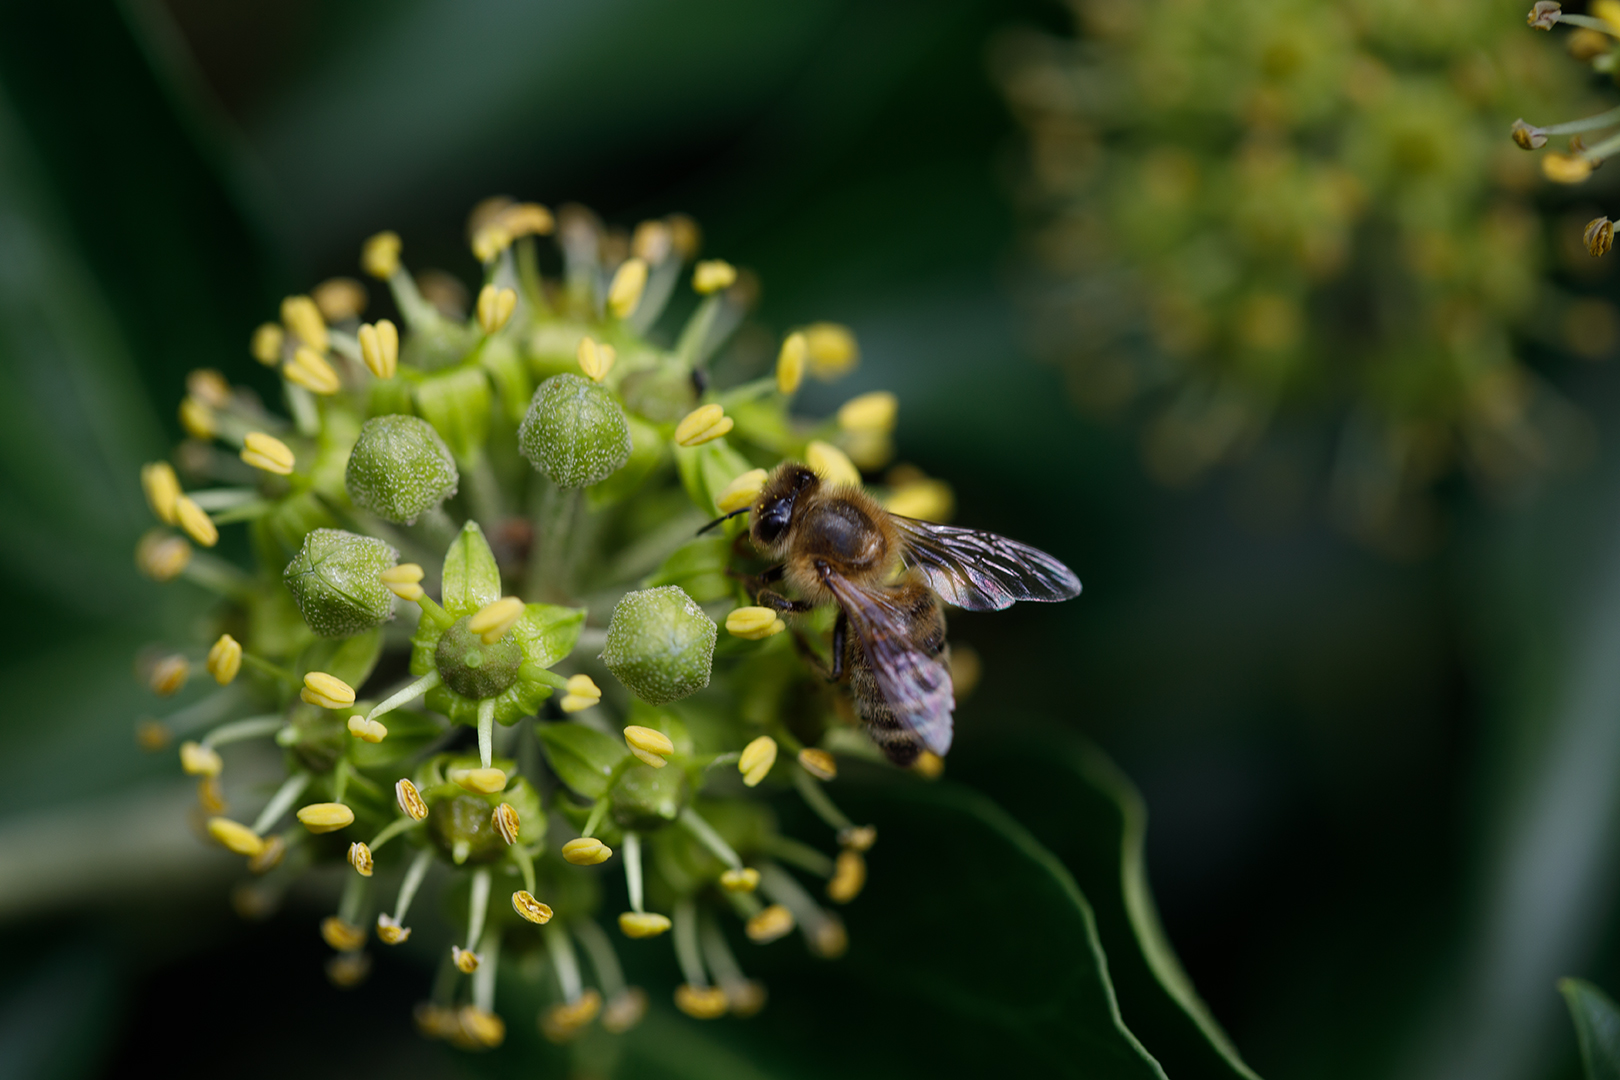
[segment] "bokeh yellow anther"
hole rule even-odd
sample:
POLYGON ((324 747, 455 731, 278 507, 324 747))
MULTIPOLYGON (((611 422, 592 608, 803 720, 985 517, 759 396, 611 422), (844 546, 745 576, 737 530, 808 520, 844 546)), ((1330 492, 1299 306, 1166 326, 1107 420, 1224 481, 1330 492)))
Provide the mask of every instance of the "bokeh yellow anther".
POLYGON ((724 990, 716 986, 702 987, 684 983, 676 989, 674 996, 675 1005, 685 1014, 696 1019, 715 1019, 724 1015, 728 1007, 728 999, 724 990))
POLYGON ((181 401, 178 414, 183 429, 193 438, 206 441, 214 438, 218 432, 218 420, 213 409, 196 397, 188 395, 181 401))
POLYGON ((678 423, 674 438, 677 444, 684 447, 694 447, 717 439, 728 433, 734 425, 733 419, 725 415, 723 407, 716 403, 710 403, 691 411, 678 423))
POLYGON ((818 379, 827 380, 834 379, 851 371, 859 363, 860 351, 853 332, 844 325, 827 322, 819 322, 803 328, 807 346, 807 363, 810 373, 818 379))
POLYGON ((609 288, 607 304, 613 315, 622 319, 633 313, 639 303, 648 279, 648 263, 638 257, 633 257, 621 264, 616 271, 609 288))
POLYGON ((627 747, 637 759, 654 768, 662 768, 668 764, 668 759, 674 752, 674 744, 666 734, 651 728, 637 725, 631 725, 624 728, 623 734, 627 747))
POLYGON ((391 379, 397 371, 399 351, 399 336, 397 328, 391 320, 382 319, 374 323, 361 325, 358 336, 363 361, 374 376, 380 379, 391 379))
POLYGON ((337 393, 341 388, 341 381, 329 362, 312 348, 302 346, 296 350, 292 359, 283 368, 283 376, 287 381, 317 394, 329 396, 337 393))
POLYGON ((317 305, 311 297, 301 295, 284 298, 281 307, 281 321, 284 327, 308 347, 318 353, 324 353, 328 350, 330 343, 326 324, 317 305))
POLYGON ((222 373, 215 369, 204 368, 191 370, 186 377, 186 384, 188 393, 213 409, 220 410, 229 406, 231 398, 230 387, 222 373))
POLYGON ((243 650, 241 644, 231 635, 227 633, 221 635, 210 648, 207 655, 206 666, 208 671, 220 685, 228 685, 236 678, 242 664, 243 650))
POLYGON ((514 911, 522 918, 538 925, 543 925, 551 920, 553 912, 550 906, 539 901, 525 889, 513 893, 512 904, 514 911))
POLYGON ((293 451, 280 440, 264 432, 251 432, 246 435, 240 455, 242 461, 257 469, 283 476, 292 474, 296 461, 293 451))
POLYGON ((380 279, 387 279, 399 269, 402 244, 400 236, 394 231, 382 231, 368 238, 362 246, 361 259, 362 269, 371 276, 380 279))
POLYGON ((214 840, 234 853, 252 858, 261 854, 265 847, 265 841, 249 827, 222 817, 211 817, 207 823, 207 831, 214 840))
POLYGON ((218 752, 195 741, 182 742, 179 753, 183 771, 189 775, 210 777, 219 775, 222 769, 222 760, 218 752))
POLYGON ((837 411, 836 418, 840 427, 847 431, 885 433, 891 432, 895 427, 899 399, 890 391, 874 391, 856 397, 844 403, 837 411))
POLYGON ((347 722, 347 729, 352 736, 368 743, 377 744, 382 742, 387 738, 388 730, 384 724, 376 720, 372 720, 360 715, 352 715, 347 722))
POLYGON ((732 892, 754 892, 757 888, 760 878, 759 871, 751 867, 744 867, 725 870, 719 880, 722 888, 732 892))
POLYGON ((549 235, 555 230, 555 218, 549 209, 541 204, 529 202, 513 204, 506 207, 498 214, 499 223, 513 239, 531 235, 549 235))
POLYGON ((471 974, 476 971, 481 961, 481 956, 469 949, 465 949, 452 945, 452 957, 454 964, 458 970, 465 974, 471 974))
POLYGON ((657 936, 669 930, 672 924, 669 918, 661 914, 640 912, 623 912, 619 917, 619 928, 628 937, 638 939, 657 936))
POLYGON ((924 750, 918 757, 911 766, 914 771, 925 779, 933 780, 941 776, 944 770, 944 759, 930 751, 924 750))
POLYGON ((374 870, 374 863, 371 850, 367 844, 363 842, 356 841, 350 845, 347 855, 348 860, 353 868, 363 877, 372 877, 374 870))
POLYGON ((860 472, 844 452, 831 444, 815 439, 807 445, 805 450, 806 464, 826 482, 834 485, 857 486, 861 484, 860 472))
POLYGON ((344 681, 324 672, 312 671, 304 676, 300 697, 306 703, 329 709, 342 709, 353 705, 355 698, 355 691, 344 681))
POLYGON ((493 334, 502 328, 510 318, 516 307, 517 295, 514 290, 489 284, 484 286, 479 293, 476 304, 476 309, 479 325, 485 334, 493 334))
POLYGON ((582 337, 577 350, 577 359, 582 372, 589 378, 596 382, 601 382, 611 370, 616 360, 616 350, 610 345, 599 343, 589 337, 582 337))
POLYGON ((1582 183, 1590 177, 1594 164, 1584 156, 1550 152, 1543 156, 1542 161, 1543 172, 1547 179, 1557 183, 1569 185, 1582 183))
POLYGON ((645 1016, 647 1008, 647 995, 641 988, 632 986, 622 989, 609 1000, 602 1012, 602 1027, 607 1031, 614 1034, 621 1034, 635 1027, 645 1016))
POLYGON ((838 841, 841 847, 860 852, 864 852, 871 849, 877 840, 877 830, 872 826, 847 826, 838 833, 838 841))
POLYGON ((721 513, 732 513, 750 505, 763 488, 768 476, 764 469, 756 468, 744 472, 731 481, 717 496, 716 504, 721 513))
POLYGON ((727 632, 734 636, 750 640, 761 640, 781 632, 786 629, 785 623, 773 609, 756 606, 745 606, 734 609, 728 613, 725 622, 727 632))
POLYGON ((493 794, 504 790, 507 785, 507 776, 503 770, 496 768, 471 768, 467 769, 452 769, 449 773, 450 780, 467 790, 483 794, 493 794))
POLYGON ((775 762, 778 751, 778 746, 775 740, 769 736, 759 736, 746 745, 739 758, 738 769, 746 786, 751 787, 757 786, 768 774, 775 762))
POLYGON ((576 674, 567 680, 565 695, 559 704, 565 713, 574 713, 588 709, 600 703, 602 691, 588 675, 576 674))
POLYGON ((379 913, 376 922, 376 930, 378 938, 385 944, 390 945, 401 944, 409 938, 412 929, 402 926, 396 918, 384 913, 379 913))
POLYGON ((826 751, 818 748, 804 748, 797 755, 798 762, 805 770, 818 779, 828 781, 835 779, 837 774, 837 764, 833 756, 826 751))
POLYGON ((859 852, 845 848, 837 857, 833 876, 827 887, 827 896, 836 903, 846 904, 855 899, 865 885, 867 872, 864 858, 859 852))
POLYGON ((217 777, 205 777, 200 780, 197 787, 198 803, 203 812, 210 815, 219 815, 224 813, 227 808, 223 794, 222 785, 217 777))
POLYGON ((172 580, 184 572, 192 557, 192 547, 184 538, 160 529, 154 529, 145 534, 137 545, 135 560, 138 569, 154 581, 165 582, 172 580))
POLYGON ((729 287, 736 281, 737 275, 735 267, 723 260, 716 259, 699 261, 694 268, 692 284, 694 289, 701 294, 710 294, 729 287))
POLYGON ((207 514, 189 497, 182 495, 176 499, 176 520, 179 525, 193 541, 204 547, 212 547, 218 542, 218 530, 207 514))
POLYGON ((525 605, 519 597, 507 596, 485 605, 468 619, 467 631, 479 635, 484 644, 496 644, 525 613, 525 605))
POLYGON ((396 801, 402 813, 416 821, 426 820, 430 811, 415 785, 409 779, 401 778, 395 785, 396 801))
POLYGON ((141 749, 153 752, 164 749, 172 742, 173 732, 166 723, 148 718, 137 723, 135 734, 136 740, 141 749))
POLYGON ((255 360, 266 366, 274 366, 279 362, 285 338, 284 332, 280 324, 267 322, 256 328, 250 342, 250 353, 255 360))
POLYGON ((402 563, 379 573, 379 581, 397 596, 408 601, 415 601, 425 594, 420 584, 424 576, 424 569, 417 563, 402 563))
POLYGON ((574 1001, 556 1005, 544 1011, 539 1019, 542 1033, 547 1040, 557 1044, 566 1043, 575 1037, 596 1018, 601 1008, 602 1000, 600 993, 595 988, 586 990, 574 1001))
POLYGON ((366 938, 365 928, 349 923, 337 916, 330 916, 322 921, 320 928, 322 938, 333 949, 342 952, 350 952, 358 950, 363 946, 366 938))
POLYGON ((323 281, 312 290, 311 296, 326 323, 331 324, 358 318, 364 311, 368 301, 367 290, 362 283, 352 278, 340 276, 323 281))
POLYGON ((783 342, 778 357, 775 371, 778 390, 784 394, 792 394, 801 386, 804 375, 808 352, 808 342, 803 332, 793 332, 783 342))
POLYGON ((895 487, 883 503, 884 507, 894 514, 930 522, 946 522, 953 515, 955 506, 954 493, 950 485, 939 479, 923 478, 895 487))
POLYGON ((296 816, 309 832, 316 834, 322 834, 339 830, 348 826, 355 820, 353 810, 345 804, 333 802, 325 802, 306 805, 298 810, 296 816))
POLYGON ((516 809, 509 803, 503 802, 497 806, 492 813, 491 822, 496 831, 508 846, 517 843, 520 834, 521 820, 516 809))
POLYGON ((263 851, 251 858, 248 864, 249 871, 256 874, 263 874, 279 865, 287 850, 287 841, 280 835, 273 835, 265 839, 263 851))
POLYGON ((176 505, 182 491, 176 474, 170 463, 160 461, 144 464, 141 470, 141 482, 144 494, 153 513, 159 520, 167 524, 177 524, 176 505))
POLYGON ((759 912, 748 920, 745 925, 745 934, 753 942, 763 944, 777 939, 792 931, 795 925, 795 920, 790 910, 781 904, 772 904, 759 912))
POLYGON ((566 861, 575 865, 595 865, 606 861, 612 854, 612 850, 595 838, 581 837, 567 842, 562 847, 561 852, 566 861))
POLYGON ((172 654, 160 658, 152 665, 148 678, 149 689, 161 696, 171 696, 183 688, 188 680, 190 672, 190 663, 184 655, 172 654))

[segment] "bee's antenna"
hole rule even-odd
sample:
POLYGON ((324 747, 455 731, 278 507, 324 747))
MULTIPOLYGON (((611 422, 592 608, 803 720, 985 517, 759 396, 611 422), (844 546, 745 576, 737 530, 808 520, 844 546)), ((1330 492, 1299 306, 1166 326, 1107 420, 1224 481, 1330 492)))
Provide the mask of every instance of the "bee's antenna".
POLYGON ((731 518, 748 512, 752 507, 747 506, 723 515, 710 522, 698 531, 697 535, 701 535, 707 532, 731 518))

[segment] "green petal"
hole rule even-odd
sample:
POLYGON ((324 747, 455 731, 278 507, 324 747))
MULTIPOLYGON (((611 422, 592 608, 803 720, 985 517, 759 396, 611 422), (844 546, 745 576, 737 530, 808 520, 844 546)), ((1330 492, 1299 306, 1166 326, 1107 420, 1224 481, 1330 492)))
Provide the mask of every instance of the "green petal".
POLYGON ((447 552, 443 566, 442 583, 443 607, 455 617, 467 616, 501 597, 501 580, 496 560, 477 522, 469 520, 447 552))

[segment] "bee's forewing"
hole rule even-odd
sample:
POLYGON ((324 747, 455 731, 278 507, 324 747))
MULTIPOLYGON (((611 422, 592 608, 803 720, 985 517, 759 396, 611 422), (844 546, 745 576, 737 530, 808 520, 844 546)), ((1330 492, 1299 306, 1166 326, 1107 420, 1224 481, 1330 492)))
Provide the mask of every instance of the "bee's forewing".
POLYGON ((1082 587, 1077 577, 1066 565, 1046 552, 996 534, 942 525, 891 515, 904 540, 906 565, 915 567, 946 603, 969 610, 999 610, 1019 601, 1063 601, 1079 595, 1082 587))

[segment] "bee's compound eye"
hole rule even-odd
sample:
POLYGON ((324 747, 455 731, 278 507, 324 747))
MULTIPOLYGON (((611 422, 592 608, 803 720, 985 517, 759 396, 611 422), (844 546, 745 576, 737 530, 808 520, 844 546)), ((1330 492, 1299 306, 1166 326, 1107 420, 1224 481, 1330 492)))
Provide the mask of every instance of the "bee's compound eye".
POLYGON ((755 533, 761 541, 770 544, 778 541, 787 528, 791 517, 792 504, 791 500, 775 500, 756 514, 755 533))

